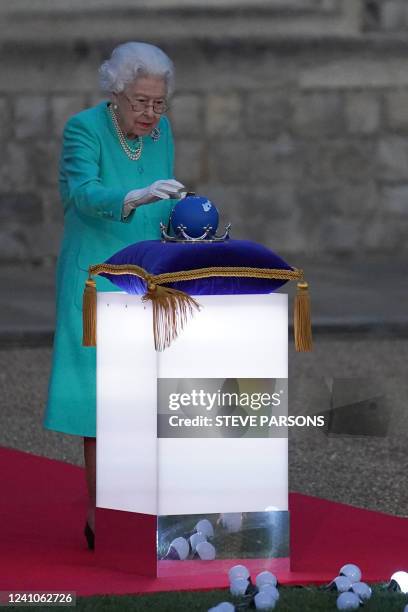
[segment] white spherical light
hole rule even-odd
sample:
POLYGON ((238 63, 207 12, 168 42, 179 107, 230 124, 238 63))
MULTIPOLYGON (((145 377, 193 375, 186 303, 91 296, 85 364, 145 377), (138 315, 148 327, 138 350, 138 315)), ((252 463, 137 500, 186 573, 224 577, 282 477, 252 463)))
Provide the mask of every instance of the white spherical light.
POLYGON ((397 585, 400 591, 405 594, 408 593, 408 573, 404 571, 396 571, 391 577, 390 582, 394 581, 397 585))
POLYGON ((277 583, 277 579, 275 575, 269 571, 266 570, 259 573, 256 577, 256 585, 258 588, 265 584, 270 584, 276 587, 277 583))
POLYGON ((230 586, 230 591, 233 596, 239 596, 244 595, 249 584, 247 579, 242 577, 238 577, 231 581, 230 586))
POLYGON ((257 588, 259 588, 259 592, 267 592, 273 596, 276 600, 277 601, 279 600, 280 594, 277 588, 271 584, 264 584, 257 588))
POLYGON ((214 546, 210 543, 206 541, 204 542, 197 543, 196 550, 201 560, 214 560, 216 555, 216 551, 214 546))
POLYGON ((247 567, 243 565, 236 565, 232 567, 231 567, 228 573, 230 582, 231 583, 234 579, 239 578, 243 578, 248 579, 250 575, 250 573, 247 567))
POLYGON ((178 537, 173 540, 170 545, 170 548, 174 548, 177 552, 180 559, 180 560, 184 560, 186 559, 188 555, 190 550, 188 541, 184 538, 182 537, 178 537))
POLYGON ((357 582, 352 584, 352 591, 358 595, 362 601, 366 601, 370 598, 372 594, 372 590, 366 583, 362 582, 357 582))
POLYGON ((276 605, 277 601, 272 594, 263 591, 256 594, 254 599, 255 603, 256 610, 267 610, 274 609, 276 605))
POLYGON ((333 581, 334 589, 341 593, 348 591, 351 589, 353 583, 352 582, 348 577, 344 576, 337 576, 333 581))
POLYGON ((358 596, 354 593, 350 592, 342 592, 337 599, 337 608, 340 610, 357 610, 360 606, 360 600, 358 596))
POLYGON ((242 526, 243 517, 242 513, 225 513, 220 516, 220 521, 223 527, 230 533, 235 533, 239 532, 242 526))
POLYGON ((357 565, 353 564, 346 564, 340 569, 339 574, 339 575, 348 577, 353 583, 361 581, 362 574, 360 569, 357 565))
POLYGON ((212 538, 214 535, 214 531, 213 527, 211 523, 208 519, 202 519, 196 524, 195 528, 197 532, 200 532, 208 538, 212 538))
POLYGON ((232 603, 228 602, 221 602, 221 603, 214 607, 213 607, 207 611, 209 612, 235 612, 235 607, 232 603))
POLYGON ((189 539, 192 550, 195 551, 198 544, 206 541, 206 539, 205 535, 200 532, 195 532, 197 533, 192 534, 189 539))

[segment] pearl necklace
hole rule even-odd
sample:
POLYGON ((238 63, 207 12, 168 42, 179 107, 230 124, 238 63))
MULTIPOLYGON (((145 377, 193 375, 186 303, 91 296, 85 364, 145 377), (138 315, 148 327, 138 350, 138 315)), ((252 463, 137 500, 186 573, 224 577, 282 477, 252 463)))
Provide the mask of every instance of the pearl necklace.
POLYGON ((128 144, 122 131, 120 127, 115 113, 113 109, 113 105, 109 104, 109 109, 114 126, 119 140, 123 150, 130 159, 134 161, 138 160, 141 156, 143 148, 143 141, 141 136, 137 136, 138 143, 136 149, 132 149, 128 144))

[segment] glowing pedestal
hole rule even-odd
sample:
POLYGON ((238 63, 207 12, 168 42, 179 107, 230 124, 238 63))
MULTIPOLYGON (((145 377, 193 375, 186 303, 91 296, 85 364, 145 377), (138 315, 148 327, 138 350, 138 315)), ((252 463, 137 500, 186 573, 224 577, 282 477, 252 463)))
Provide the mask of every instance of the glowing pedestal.
MULTIPOLYGON (((250 427, 216 427, 214 411, 209 404, 197 406, 195 412, 212 419, 212 427, 193 427, 178 417, 193 416, 180 403, 183 390, 204 389, 214 396, 226 380, 239 386, 243 380, 244 388, 252 393, 265 389, 266 380, 280 379, 276 390, 286 405, 287 353, 287 298, 286 294, 217 296, 198 296, 202 310, 189 320, 184 330, 170 348, 156 354, 153 344, 151 306, 142 304, 140 297, 113 292, 98 294, 97 321, 97 497, 96 554, 100 563, 154 576, 157 572, 156 551, 157 516, 236 512, 261 512, 272 507, 286 512, 288 507, 287 436, 271 437, 271 433, 252 432, 250 427), (169 408, 169 394, 179 399, 169 408)), ((245 412, 260 416, 260 409, 249 407, 245 412)))

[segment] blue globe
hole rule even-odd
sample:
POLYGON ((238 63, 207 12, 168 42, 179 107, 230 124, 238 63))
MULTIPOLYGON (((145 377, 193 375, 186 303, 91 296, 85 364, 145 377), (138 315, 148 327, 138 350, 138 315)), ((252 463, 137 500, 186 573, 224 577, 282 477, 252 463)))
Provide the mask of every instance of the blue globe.
POLYGON ((210 235, 214 235, 218 227, 219 215, 216 206, 207 198, 196 195, 188 195, 177 203, 174 208, 171 215, 171 225, 176 236, 177 234, 177 227, 182 225, 186 227, 186 233, 190 236, 195 238, 200 236, 204 233, 205 229, 208 225, 212 227, 210 235))

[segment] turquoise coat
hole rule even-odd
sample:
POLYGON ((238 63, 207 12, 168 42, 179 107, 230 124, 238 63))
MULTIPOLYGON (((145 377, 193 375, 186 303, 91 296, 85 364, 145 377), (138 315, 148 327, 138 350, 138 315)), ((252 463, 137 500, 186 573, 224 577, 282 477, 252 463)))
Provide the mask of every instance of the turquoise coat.
MULTIPOLYGON (((167 117, 161 117, 159 125, 160 137, 156 142, 149 136, 143 137, 143 153, 138 161, 130 160, 122 149, 108 110, 107 101, 69 118, 64 130, 60 169, 60 190, 64 211, 64 233, 57 268, 56 290, 57 296, 57 314, 52 365, 44 424, 45 428, 76 435, 94 437, 96 433, 96 348, 82 347, 82 295, 89 265, 103 262, 117 251, 132 243, 160 237, 159 226, 160 220, 167 224, 174 200, 167 200, 139 207, 124 222, 121 215, 124 197, 130 190, 144 187, 159 179, 173 178, 174 150, 170 125, 167 117)), ((114 291, 115 287, 106 279, 97 277, 97 290, 114 291)), ((133 148, 136 143, 129 141, 133 148)))

